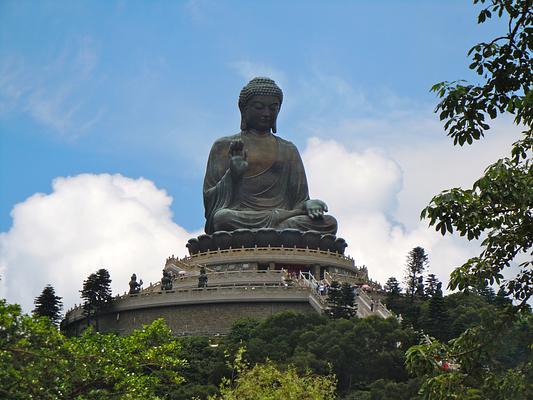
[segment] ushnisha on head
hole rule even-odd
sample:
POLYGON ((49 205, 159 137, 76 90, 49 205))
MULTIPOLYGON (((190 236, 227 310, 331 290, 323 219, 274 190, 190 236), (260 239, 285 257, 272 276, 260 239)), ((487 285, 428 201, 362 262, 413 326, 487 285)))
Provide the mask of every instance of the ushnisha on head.
POLYGON ((258 96, 262 98, 268 97, 275 98, 278 102, 278 108, 272 118, 271 127, 273 133, 276 133, 276 118, 283 99, 283 92, 275 82, 274 80, 264 77, 255 77, 241 90, 238 103, 241 114, 241 130, 245 131, 250 127, 248 127, 246 114, 250 101, 253 98, 258 96))

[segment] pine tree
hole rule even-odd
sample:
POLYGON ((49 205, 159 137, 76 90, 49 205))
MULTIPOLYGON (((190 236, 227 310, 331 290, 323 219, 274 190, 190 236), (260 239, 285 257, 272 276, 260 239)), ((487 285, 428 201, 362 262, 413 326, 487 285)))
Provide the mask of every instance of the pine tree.
POLYGON ((395 277, 390 277, 387 281, 384 288, 386 293, 385 302, 388 308, 398 314, 401 313, 400 306, 401 292, 401 288, 399 283, 395 277))
POLYGON ((500 287, 494 299, 494 304, 499 307, 505 307, 512 304, 512 300, 508 298, 508 294, 504 287, 502 287, 504 286, 500 287))
POLYGON ((342 295, 340 290, 341 284, 337 281, 332 281, 332 282, 328 290, 327 296, 328 310, 328 314, 332 319, 336 319, 341 318, 342 312, 341 307, 342 299, 342 295))
POLYGON ((434 296, 437 291, 437 287, 440 282, 439 281, 435 274, 429 274, 426 279, 425 293, 426 297, 430 298, 434 296))
POLYGON ((407 259, 405 280, 406 286, 406 292, 412 303, 416 294, 423 296, 423 277, 422 275, 428 264, 428 256, 422 247, 414 247, 409 253, 407 259), (422 277, 422 282, 419 281, 422 277))
POLYGON ((492 287, 488 286, 488 284, 484 282, 476 287, 474 289, 475 292, 484 298, 486 302, 490 304, 494 304, 496 296, 496 293, 492 287))
POLYGON ((43 290, 40 296, 36 297, 34 301, 35 307, 33 311, 34 316, 39 317, 45 317, 49 318, 52 323, 57 326, 57 325, 61 318, 61 312, 63 305, 61 301, 62 297, 56 296, 55 291, 52 285, 48 283, 43 290))
POLYGON ((357 308, 355 304, 355 295, 350 285, 346 282, 341 285, 338 281, 333 281, 328 291, 327 301, 328 303, 328 315, 333 319, 345 318, 348 319, 354 317, 357 313, 357 308))
POLYGON ((94 317, 97 332, 99 329, 99 322, 98 318, 100 313, 110 302, 112 298, 111 291, 111 281, 109 273, 106 269, 100 269, 95 273, 91 274, 83 284, 83 288, 81 291, 81 296, 84 301, 83 306, 85 314, 87 318, 87 322, 89 325, 91 317, 94 317))
POLYGON ((417 280, 417 282, 415 294, 419 299, 425 299, 426 295, 425 294, 425 290, 424 279, 422 275, 420 275, 417 280))
POLYGON ((357 305, 355 301, 355 294, 353 289, 349 283, 345 282, 341 286, 341 302, 343 310, 343 314, 344 314, 342 318, 346 318, 348 319, 357 316, 357 305))
POLYGON ((435 292, 429 301, 428 316, 428 325, 427 330, 430 335, 440 340, 447 340, 448 332, 448 319, 446 307, 443 296, 442 289, 442 283, 438 281, 437 287, 435 292))

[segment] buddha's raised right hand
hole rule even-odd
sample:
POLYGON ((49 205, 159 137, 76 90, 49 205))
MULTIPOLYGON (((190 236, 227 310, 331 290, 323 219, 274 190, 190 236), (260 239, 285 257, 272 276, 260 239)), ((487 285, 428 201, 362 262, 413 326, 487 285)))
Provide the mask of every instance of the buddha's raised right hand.
POLYGON ((229 156, 230 154, 230 173, 233 181, 235 182, 241 180, 245 172, 248 167, 247 155, 244 146, 243 142, 240 140, 235 140, 230 142, 229 156))

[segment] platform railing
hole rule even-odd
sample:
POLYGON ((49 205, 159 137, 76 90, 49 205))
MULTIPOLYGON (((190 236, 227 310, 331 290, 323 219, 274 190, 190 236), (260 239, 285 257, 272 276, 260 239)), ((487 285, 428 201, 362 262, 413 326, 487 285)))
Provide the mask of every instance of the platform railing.
POLYGON ((363 275, 353 275, 338 273, 330 273, 326 271, 324 277, 330 285, 332 281, 347 282, 351 284, 360 285, 368 282, 368 275, 361 273, 363 275))
POLYGON ((237 254, 242 253, 246 254, 255 253, 268 253, 277 254, 282 253, 291 254, 298 253, 314 255, 313 254, 325 255, 350 262, 353 262, 353 258, 349 256, 335 252, 321 250, 308 248, 286 247, 283 246, 279 247, 254 247, 246 248, 246 247, 211 250, 183 257, 180 261, 187 263, 193 261, 198 258, 206 256, 210 256, 226 254, 237 254))
POLYGON ((334 280, 331 276, 331 274, 327 271, 325 271, 324 274, 324 282, 328 284, 328 285, 332 285, 331 284, 334 280))
MULTIPOLYGON (((303 291, 308 292, 309 288, 303 287, 286 285, 281 281, 278 283, 271 283, 241 282, 224 285, 201 287, 203 288, 179 288, 161 291, 145 291, 134 294, 117 295, 112 300, 118 304, 129 299, 142 298, 160 298, 161 296, 190 295, 188 296, 209 292, 216 292, 222 294, 226 293, 229 294, 237 292, 269 291, 276 290, 299 292, 303 291)), ((80 305, 76 306, 68 310, 65 315, 66 319, 73 315, 81 313, 84 306, 80 305)))

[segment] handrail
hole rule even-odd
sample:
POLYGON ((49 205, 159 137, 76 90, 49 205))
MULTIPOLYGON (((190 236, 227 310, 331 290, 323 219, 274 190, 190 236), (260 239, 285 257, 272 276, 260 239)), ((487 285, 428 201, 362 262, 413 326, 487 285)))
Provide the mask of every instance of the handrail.
MULTIPOLYGON (((244 277, 249 278, 252 276, 259 276, 263 275, 272 279, 280 279, 283 271, 279 270, 250 270, 246 271, 239 270, 235 271, 231 271, 209 272, 207 275, 210 281, 218 281, 226 279, 236 279, 240 277, 244 277)), ((172 283, 178 285, 184 283, 195 282, 198 278, 199 274, 189 275, 184 275, 177 277, 173 277, 172 283)))
POLYGON ((328 285, 332 285, 330 284, 332 283, 334 279, 333 280, 329 272, 328 271, 324 271, 324 280, 328 285))
POLYGON ((208 267, 198 264, 190 262, 186 262, 185 259, 179 259, 173 258, 175 259, 168 259, 166 264, 165 267, 172 266, 180 270, 187 271, 195 271, 193 272, 199 271, 202 267, 206 269, 206 271, 212 272, 216 272, 214 270, 208 267))
POLYGON ((374 307, 372 310, 371 304, 373 300, 370 296, 363 291, 359 291, 359 296, 361 300, 369 310, 371 314, 377 314, 386 319, 392 317, 393 315, 380 301, 374 302, 374 307))
POLYGON ((327 251, 316 249, 289 247, 272 247, 256 247, 244 248, 246 247, 213 250, 209 250, 205 252, 197 253, 193 255, 186 256, 179 261, 186 263, 195 259, 205 256, 209 256, 227 254, 268 252, 277 253, 294 253, 317 254, 325 255, 336 258, 348 261, 353 261, 352 257, 327 250, 327 251))
POLYGON ((309 287, 313 289, 316 289, 318 282, 314 277, 311 272, 306 272, 300 271, 299 275, 300 279, 303 279, 304 281, 308 286, 309 287))
POLYGON ((303 280, 310 290, 311 294, 318 302, 322 310, 326 308, 327 304, 323 296, 319 295, 317 288, 319 284, 311 272, 304 272, 300 271, 300 275, 299 276, 301 280, 303 280))

